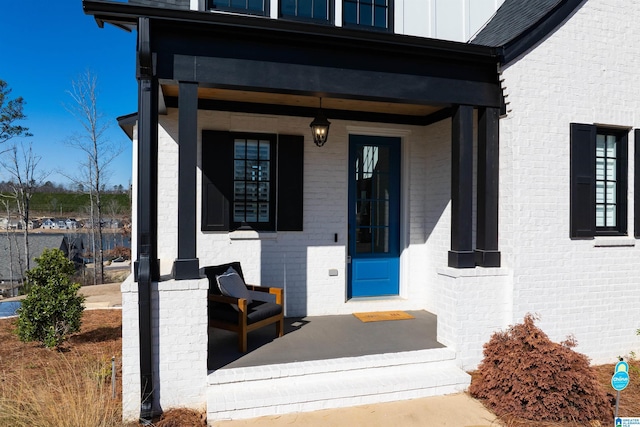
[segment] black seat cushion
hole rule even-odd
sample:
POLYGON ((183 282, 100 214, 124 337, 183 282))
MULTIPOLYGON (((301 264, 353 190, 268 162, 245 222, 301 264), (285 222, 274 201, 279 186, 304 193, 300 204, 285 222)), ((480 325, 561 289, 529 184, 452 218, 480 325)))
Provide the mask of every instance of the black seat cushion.
MULTIPOLYGON (((275 303, 259 301, 255 301, 248 305, 247 322, 249 324, 255 323, 265 319, 282 313, 283 307, 280 305, 275 303)), ((226 323, 237 324, 238 320, 238 312, 229 304, 213 302, 209 302, 209 317, 226 323)))

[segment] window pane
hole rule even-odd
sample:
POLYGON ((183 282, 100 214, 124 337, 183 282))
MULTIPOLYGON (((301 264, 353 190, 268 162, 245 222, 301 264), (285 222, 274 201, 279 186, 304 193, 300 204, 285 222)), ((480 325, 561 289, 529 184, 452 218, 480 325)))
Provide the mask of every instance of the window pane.
POLYGON ((606 178, 609 180, 615 180, 616 178, 616 160, 614 159, 607 159, 607 174, 606 178))
POLYGON ((614 205, 607 205, 606 210, 606 226, 611 227, 615 227, 616 225, 616 206, 614 205))
POLYGON ((612 135, 608 135, 607 138, 607 157, 610 157, 615 158, 616 156, 616 145, 617 139, 616 137, 612 135))
POLYGON ((343 4, 343 12, 344 22, 350 24, 357 24, 357 3, 354 1, 345 1, 343 4))
POLYGON ((245 162, 242 160, 235 160, 234 163, 234 180, 244 180, 245 178, 245 162))
POLYGON ((269 162, 260 162, 257 171, 257 179, 260 181, 269 181, 270 179, 270 171, 269 162))
POLYGON ((365 1, 361 1, 360 3, 359 24, 366 26, 373 26, 373 21, 372 17, 373 13, 373 9, 371 3, 365 1))
POLYGON ((389 229, 385 227, 386 228, 378 228, 374 229, 374 241, 373 252, 378 253, 389 253, 389 229))
POLYGON ((243 203, 234 203, 234 222, 244 222, 247 209, 247 205, 243 203))
POLYGON ((267 203, 260 203, 259 205, 258 222, 269 222, 269 204, 267 203))
POLYGON ((281 13, 284 15, 288 15, 295 16, 295 10, 296 3, 295 5, 295 0, 281 0, 281 13))
POLYGON ((596 156, 599 157, 604 157, 605 155, 605 135, 598 134, 596 138, 596 156))
POLYGON ((234 182, 234 200, 244 200, 245 196, 245 186, 244 182, 234 182))
POLYGON ((358 227, 371 225, 371 203, 368 201, 358 201, 356 208, 356 226, 358 227))
POLYGON ((371 233, 371 228, 361 228, 356 230, 356 253, 372 253, 371 240, 372 242, 371 233))
POLYGON ((605 201, 604 182, 602 181, 597 181, 596 184, 596 203, 604 203, 605 201))
POLYGON ((270 160, 270 148, 269 141, 260 141, 259 154, 259 159, 262 160, 270 160))
POLYGON ((615 204, 616 202, 616 189, 617 187, 616 182, 607 182, 607 203, 611 203, 615 204))
POLYGON ((605 178, 605 159, 603 158, 597 158, 596 161, 596 179, 600 180, 604 180, 605 178))
POLYGON ((270 199, 270 185, 271 184, 262 182, 258 184, 259 186, 258 188, 259 194, 258 196, 260 201, 267 201, 267 203, 270 199))
POLYGON ((246 158, 249 159, 258 159, 258 141, 254 140, 247 140, 246 143, 246 158))
POLYGON ((604 205, 596 205, 596 226, 599 227, 603 227, 605 226, 604 215, 604 205))
POLYGON ((245 206, 245 217, 246 222, 257 222, 258 215, 257 214, 257 203, 247 203, 245 206))
POLYGON ((316 19, 320 19, 327 20, 328 18, 327 4, 327 0, 316 0, 314 1, 313 10, 313 17, 316 19))
POLYGON ((245 189, 246 194, 245 195, 247 201, 257 201, 258 199, 258 184, 254 182, 246 182, 245 189))
POLYGON ((312 0, 298 0, 298 12, 297 16, 301 17, 310 18, 312 17, 312 0))
POLYGON ((237 159, 244 159, 245 157, 245 140, 242 140, 236 139, 234 143, 234 158, 237 159))
POLYGON ((375 9, 374 26, 378 28, 387 28, 387 11, 386 7, 378 6, 376 6, 375 9))
POLYGON ((236 8, 242 9, 246 8, 246 4, 245 0, 231 0, 230 3, 231 3, 231 7, 236 8))
POLYGON ((389 201, 383 201, 381 202, 375 202, 371 204, 373 210, 373 214, 372 225, 376 226, 380 226, 389 227, 389 201))

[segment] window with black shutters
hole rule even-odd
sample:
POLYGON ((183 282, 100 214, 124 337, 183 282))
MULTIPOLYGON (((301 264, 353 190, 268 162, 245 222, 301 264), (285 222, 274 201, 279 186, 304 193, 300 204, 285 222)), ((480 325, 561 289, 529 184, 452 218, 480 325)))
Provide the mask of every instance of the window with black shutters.
POLYGON ((592 237, 598 235, 627 235, 627 183, 628 131, 620 128, 610 128, 587 124, 572 123, 571 128, 571 195, 570 218, 571 237, 592 237))
POLYGON ((238 133, 204 130, 202 140, 202 231, 233 231, 243 226, 262 231, 301 231, 303 223, 303 144, 304 138, 300 136, 250 133, 238 133))

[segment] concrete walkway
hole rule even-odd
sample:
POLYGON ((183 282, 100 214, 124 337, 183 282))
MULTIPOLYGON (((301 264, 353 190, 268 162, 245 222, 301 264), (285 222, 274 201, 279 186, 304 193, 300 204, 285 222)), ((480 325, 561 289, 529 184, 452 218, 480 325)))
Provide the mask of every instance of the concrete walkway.
POLYGON ((490 411, 485 408, 481 403, 464 393, 440 396, 404 401, 366 405, 348 408, 333 409, 302 413, 280 415, 241 420, 219 421, 212 423, 216 427, 279 427, 288 426, 323 427, 439 427, 447 426, 454 427, 494 427, 503 426, 490 411))

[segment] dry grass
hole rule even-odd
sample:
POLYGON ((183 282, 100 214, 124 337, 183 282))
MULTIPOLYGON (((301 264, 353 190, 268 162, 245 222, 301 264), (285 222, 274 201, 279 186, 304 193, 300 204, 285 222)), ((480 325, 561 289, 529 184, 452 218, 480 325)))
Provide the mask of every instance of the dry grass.
MULTIPOLYGON (((42 348, 34 343, 21 343, 11 331, 15 328, 15 319, 0 319, 0 427, 76 427, 80 426, 111 427, 123 427, 121 419, 121 324, 121 310, 93 310, 84 312, 82 330, 71 337, 64 352, 58 352, 42 348), (111 359, 114 355, 116 359, 116 399, 111 398, 111 359)), ((631 360, 631 383, 621 394, 619 416, 640 416, 640 362, 631 360)), ((169 410, 153 423, 158 427, 203 427, 207 424, 203 414, 184 409, 169 410)), ((583 425, 574 423, 540 423, 516 419, 502 419, 507 427, 575 427, 583 425)), ((603 387, 610 394, 609 399, 616 397, 610 383, 614 369, 613 365, 594 366, 603 387)), ((130 423, 125 427, 135 427, 138 423, 130 423)), ((608 427, 614 424, 601 424, 601 427, 608 427)), ((598 427, 592 424, 587 427, 598 427)))
MULTIPOLYGON (((42 348, 36 343, 21 343, 13 332, 15 328, 15 319, 0 319, 0 402, 0 427, 123 427, 121 407, 121 344, 122 318, 120 310, 92 310, 84 312, 81 330, 70 338, 62 352, 42 348), (116 362, 116 399, 112 398, 111 367, 112 356, 116 362)), ((153 423, 158 427, 206 427, 204 415, 191 410, 178 409, 168 411, 153 423)), ((126 427, 137 426, 137 423, 129 423, 126 427)))

